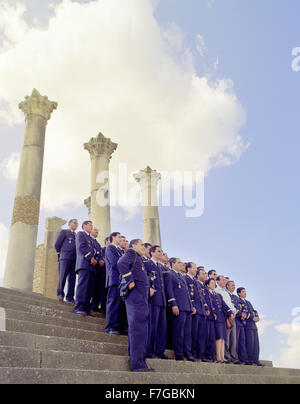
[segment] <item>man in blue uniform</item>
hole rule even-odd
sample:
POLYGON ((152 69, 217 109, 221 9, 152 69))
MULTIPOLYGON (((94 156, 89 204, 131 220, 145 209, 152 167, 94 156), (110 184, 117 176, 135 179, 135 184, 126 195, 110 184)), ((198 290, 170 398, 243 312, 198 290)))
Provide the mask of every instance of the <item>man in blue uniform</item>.
POLYGON ((74 310, 75 314, 83 315, 86 316, 90 314, 91 306, 91 299, 93 295, 93 290, 95 279, 95 268, 97 264, 95 257, 96 255, 93 240, 91 236, 93 225, 91 221, 85 221, 82 226, 83 231, 79 232, 76 237, 76 249, 77 253, 76 266, 76 271, 78 275, 78 281, 76 293, 76 304, 74 310))
POLYGON ((260 320, 259 316, 256 310, 255 310, 250 302, 246 300, 247 294, 245 288, 239 288, 237 291, 239 298, 240 310, 246 314, 246 318, 242 322, 244 327, 246 340, 246 344, 248 360, 248 364, 252 365, 263 366, 259 360, 259 355, 260 351, 258 331, 256 323, 258 323, 260 320))
POLYGON ((204 298, 200 283, 199 282, 196 277, 198 271, 195 263, 189 262, 191 263, 187 263, 187 270, 188 272, 186 277, 193 305, 195 307, 196 311, 192 318, 192 354, 195 359, 199 361, 204 360, 204 354, 206 339, 207 330, 206 325, 206 317, 208 309, 208 306, 204 298))
POLYGON ((151 256, 150 258, 150 249, 152 246, 152 245, 148 243, 144 243, 145 251, 145 253, 143 257, 142 256, 143 262, 148 262, 146 261, 150 260, 151 256))
POLYGON ((100 299, 102 274, 103 269, 104 265, 104 261, 102 255, 102 250, 101 246, 97 240, 98 234, 99 236, 99 231, 98 229, 94 227, 91 233, 91 237, 93 242, 94 247, 95 257, 94 257, 97 262, 97 264, 95 267, 95 281, 93 289, 94 290, 91 304, 91 308, 92 312, 97 313, 99 312, 100 299))
POLYGON ((122 256, 118 262, 118 270, 127 283, 130 291, 126 301, 126 306, 129 326, 128 335, 130 362, 131 371, 138 372, 148 372, 155 370, 148 368, 146 361, 146 356, 148 333, 149 299, 154 294, 154 290, 150 288, 150 285, 147 273, 144 267, 142 258, 144 254, 144 247, 142 241, 137 239, 131 241, 129 250, 122 256))
POLYGON ((76 236, 75 230, 76 231, 78 227, 78 223, 77 219, 71 219, 68 224, 70 229, 65 229, 61 231, 57 239, 55 244, 55 248, 58 254, 59 262, 59 277, 57 293, 58 298, 60 301, 64 301, 65 295, 64 291, 67 280, 68 282, 68 289, 66 299, 67 302, 74 303, 74 299, 76 278, 75 266, 76 262, 76 242, 75 244, 76 236))
POLYGON ((208 319, 213 317, 213 313, 210 312, 209 305, 210 302, 209 297, 209 292, 206 286, 205 287, 205 283, 208 279, 208 276, 203 266, 199 266, 197 269, 197 286, 201 297, 204 304, 205 312, 200 314, 199 325, 198 352, 198 356, 201 361, 206 362, 210 362, 212 354, 210 351, 207 356, 206 354, 207 352, 206 349, 209 333, 208 335, 208 319))
POLYGON ((148 357, 157 357, 161 359, 169 359, 165 354, 167 336, 166 301, 163 267, 160 263, 163 257, 161 247, 157 245, 150 248, 150 253, 151 259, 144 263, 151 285, 155 292, 154 296, 150 299, 150 325, 148 343, 148 357))
POLYGON ((246 341, 245 332, 244 328, 243 323, 247 316, 245 312, 243 312, 239 302, 239 297, 234 294, 235 290, 235 284, 233 281, 229 281, 226 286, 228 292, 230 296, 232 302, 237 311, 235 320, 236 326, 236 349, 239 360, 242 364, 248 364, 248 360, 246 346, 246 341))
POLYGON ((106 269, 106 288, 108 288, 107 296, 106 313, 106 325, 105 332, 109 334, 119 334, 121 330, 120 329, 120 315, 119 317, 121 303, 119 287, 120 283, 120 274, 118 270, 118 262, 124 253, 120 247, 121 236, 119 232, 115 232, 110 235, 110 242, 111 244, 106 247, 105 257, 106 269))
POLYGON ((172 311, 172 341, 176 360, 184 360, 185 357, 189 361, 195 361, 192 355, 191 339, 192 325, 192 315, 195 311, 193 306, 191 300, 187 284, 183 274, 181 274, 182 267, 180 259, 175 259, 175 263, 171 260, 169 261, 173 262, 171 271, 165 274, 165 278, 166 292, 168 303, 171 307, 172 311))

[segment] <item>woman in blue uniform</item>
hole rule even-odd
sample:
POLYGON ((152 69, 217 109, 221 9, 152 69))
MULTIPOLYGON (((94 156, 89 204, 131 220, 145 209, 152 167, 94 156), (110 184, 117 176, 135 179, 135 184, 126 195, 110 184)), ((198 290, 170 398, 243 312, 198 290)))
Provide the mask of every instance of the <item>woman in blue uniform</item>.
POLYGON ((214 279, 210 279, 207 283, 207 287, 208 287, 213 308, 214 308, 215 327, 216 343, 216 357, 217 363, 229 363, 225 359, 225 344, 227 333, 226 318, 233 318, 233 314, 230 308, 226 304, 223 299, 221 295, 215 292, 215 288, 216 284, 214 279))

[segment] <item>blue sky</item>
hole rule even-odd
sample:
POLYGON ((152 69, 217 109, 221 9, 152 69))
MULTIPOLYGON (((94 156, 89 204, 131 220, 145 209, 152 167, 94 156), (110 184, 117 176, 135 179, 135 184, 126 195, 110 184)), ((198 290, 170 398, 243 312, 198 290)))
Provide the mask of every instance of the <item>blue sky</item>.
MULTIPOLYGON (((249 147, 242 154, 239 160, 230 166, 211 169, 205 180, 205 210, 202 218, 186 219, 182 208, 160 208, 163 247, 170 256, 179 256, 185 261, 190 260, 235 279, 238 286, 246 286, 249 299, 264 317, 265 329, 261 337, 262 347, 262 358, 273 358, 277 364, 300 368, 299 335, 286 326, 293 321, 291 310, 300 305, 297 287, 300 280, 299 267, 299 168, 299 123, 300 73, 292 71, 292 49, 300 45, 300 39, 298 18, 300 9, 298 0, 225 0, 217 0, 211 3, 197 0, 162 0, 157 3, 155 17, 162 28, 172 21, 179 26, 184 34, 185 45, 194 51, 196 72, 200 76, 207 75, 212 82, 220 78, 230 78, 234 83, 234 91, 246 114, 246 122, 240 132, 245 144, 249 143, 249 147), (199 34, 204 38, 206 49, 203 57, 196 53, 195 37, 199 34), (296 357, 296 361, 283 361, 291 356, 296 357), (212 67, 218 58, 217 70, 212 67)), ((19 122, 10 127, 5 121, 0 121, 2 136, 9 140, 0 150, 0 163, 13 153, 21 150, 24 125, 19 122)), ((1 175, 0 180, 1 193, 0 210, 0 222, 9 227, 15 184, 1 175)), ((125 222, 113 220, 112 227, 131 237, 142 236, 142 222, 140 213, 131 220, 125 222)), ((27 1, 28 9, 27 20, 33 20, 33 14, 45 25, 49 14, 45 5, 41 6, 39 1, 27 1)), ((80 219, 85 219, 87 209, 70 204, 61 209, 57 208, 55 215, 65 218, 76 216, 80 219)), ((43 240, 44 222, 50 212, 42 210, 39 241, 43 240)), ((149 151, 135 150, 137 154, 144 154, 146 167, 149 151)))

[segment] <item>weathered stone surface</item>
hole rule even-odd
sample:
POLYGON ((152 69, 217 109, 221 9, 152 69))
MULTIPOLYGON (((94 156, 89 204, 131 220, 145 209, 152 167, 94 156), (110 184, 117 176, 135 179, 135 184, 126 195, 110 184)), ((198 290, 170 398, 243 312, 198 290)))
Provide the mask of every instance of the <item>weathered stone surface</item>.
POLYGON ((153 245, 161 245, 161 238, 159 216, 157 196, 157 189, 158 183, 161 179, 161 175, 155 170, 152 170, 149 166, 145 170, 141 170, 139 173, 134 175, 135 180, 140 184, 141 188, 142 196, 143 218, 144 237, 144 241, 153 245))
POLYGON ((98 137, 91 138, 89 142, 84 145, 84 149, 89 152, 91 159, 91 195, 90 200, 86 200, 88 208, 90 208, 89 216, 95 225, 99 230, 99 234, 98 239, 101 245, 104 245, 104 240, 111 232, 110 210, 109 179, 108 177, 110 160, 118 145, 112 142, 110 138, 105 138, 103 134, 99 133, 98 137), (102 181, 100 181, 101 175, 103 176, 102 181), (105 202, 100 203, 102 198, 105 202))
POLYGON ((50 369, 35 369, 13 368, 0 368, 0 383, 3 384, 108 384, 112 385, 117 384, 155 384, 159 385, 164 384, 168 384, 172 385, 179 384, 189 385, 198 384, 290 384, 299 384, 299 377, 254 376, 244 375, 216 375, 218 376, 196 374, 166 373, 156 373, 142 374, 127 372, 101 371, 68 370, 50 369))
POLYGON ((19 107, 25 114, 26 127, 15 196, 15 201, 12 222, 9 239, 6 265, 3 283, 5 287, 18 289, 25 291, 32 291, 35 255, 39 217, 41 190, 44 157, 45 135, 47 122, 50 118, 51 114, 57 107, 57 103, 48 100, 48 98, 41 96, 35 88, 30 96, 26 96, 24 101, 20 103, 19 107))
POLYGON ((27 196, 16 196, 14 203, 14 207, 12 221, 12 225, 18 222, 25 223, 29 225, 39 225, 39 219, 40 201, 33 197, 27 196))
POLYGON ((66 223, 66 221, 57 217, 46 218, 46 230, 44 240, 44 244, 37 247, 36 252, 33 286, 33 291, 54 299, 57 297, 58 273, 58 260, 56 251, 54 247, 55 246, 55 242, 62 226, 66 223))

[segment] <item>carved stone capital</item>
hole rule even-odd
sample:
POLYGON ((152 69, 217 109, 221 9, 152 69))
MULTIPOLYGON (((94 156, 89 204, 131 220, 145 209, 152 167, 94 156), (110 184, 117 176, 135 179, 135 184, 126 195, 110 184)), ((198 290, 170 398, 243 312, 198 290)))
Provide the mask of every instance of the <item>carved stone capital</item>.
POLYGON ((84 149, 88 151, 90 153, 91 159, 94 159, 98 157, 103 156, 107 158, 109 160, 111 159, 112 155, 117 148, 118 144, 112 142, 110 138, 105 138, 103 134, 99 133, 97 137, 93 138, 91 138, 89 142, 84 144, 84 149))
POLYGON ((152 170, 149 166, 145 168, 147 169, 142 170, 138 173, 134 175, 135 180, 143 187, 147 185, 152 187, 156 189, 159 181, 161 180, 161 174, 159 173, 155 170, 152 170))
POLYGON ((47 121, 51 118, 51 113, 57 108, 58 104, 49 100, 47 96, 41 96, 39 92, 35 88, 30 96, 26 96, 24 101, 19 104, 19 108, 25 115, 25 119, 27 119, 29 115, 38 115, 44 117, 47 121))
POLYGON ((84 203, 88 210, 88 214, 90 218, 91 215, 91 196, 89 197, 88 198, 84 200, 84 203))
POLYGON ((58 217, 52 217, 46 219, 46 231, 49 232, 59 232, 63 226, 68 222, 58 217))

